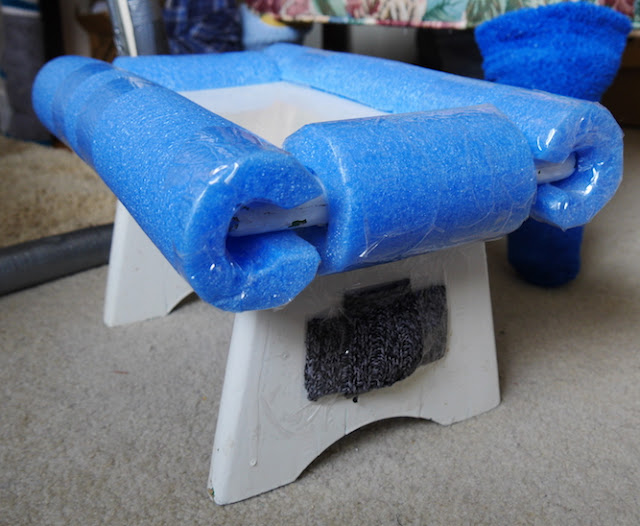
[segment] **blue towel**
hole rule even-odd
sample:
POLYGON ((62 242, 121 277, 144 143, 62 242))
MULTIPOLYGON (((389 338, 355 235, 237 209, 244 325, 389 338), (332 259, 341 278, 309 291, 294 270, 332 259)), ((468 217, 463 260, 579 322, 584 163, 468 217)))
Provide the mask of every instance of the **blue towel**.
MULTIPOLYGON (((567 2, 549 6, 515 11, 480 25, 475 32, 477 42, 484 58, 483 67, 486 79, 504 84, 541 90, 596 102, 612 82, 618 70, 631 24, 627 17, 608 8, 584 2, 567 2)), ((583 235, 583 226, 563 230, 530 218, 523 226, 508 236, 508 257, 510 262, 524 279, 537 285, 550 287, 563 285, 577 277, 580 269, 580 252, 583 235)))
POLYGON ((509 13, 480 25, 475 31, 476 39, 484 59, 483 64, 486 80, 543 91, 597 102, 616 76, 632 23, 629 18, 609 8, 584 2, 564 2, 543 7, 523 9, 509 13))
POLYGON ((242 22, 242 41, 244 50, 260 50, 272 44, 280 42, 285 42, 301 44, 310 26, 304 26, 299 24, 295 25, 286 24, 279 21, 269 14, 261 15, 253 11, 245 4, 240 4, 240 11, 242 22))

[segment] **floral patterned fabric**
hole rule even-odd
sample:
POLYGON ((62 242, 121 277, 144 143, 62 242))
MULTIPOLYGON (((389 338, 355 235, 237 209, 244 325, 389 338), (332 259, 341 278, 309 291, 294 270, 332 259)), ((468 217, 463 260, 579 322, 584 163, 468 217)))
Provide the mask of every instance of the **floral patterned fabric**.
MULTIPOLYGON (((323 22, 389 25, 462 29, 472 27, 507 12, 526 7, 535 7, 559 2, 557 0, 245 0, 248 6, 260 13, 270 13, 284 21, 297 22, 323 22)), ((640 29, 640 0, 591 0, 596 4, 607 5, 622 13, 632 17, 635 29, 640 29)))

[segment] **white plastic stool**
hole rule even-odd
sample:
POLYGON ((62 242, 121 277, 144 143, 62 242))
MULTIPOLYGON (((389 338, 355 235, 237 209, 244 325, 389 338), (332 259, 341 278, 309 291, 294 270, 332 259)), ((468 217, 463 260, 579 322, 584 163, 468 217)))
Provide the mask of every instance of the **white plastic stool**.
POLYGON ((330 445, 351 432, 374 421, 400 416, 430 419, 446 426, 495 408, 500 402, 498 375, 484 244, 474 244, 367 269, 318 278, 299 296, 283 309, 240 313, 236 315, 224 382, 213 451, 209 482, 210 492, 218 504, 233 503, 294 481, 307 466, 330 445), (433 284, 444 284, 446 288, 449 333, 447 349, 443 359, 420 367, 409 377, 391 386, 359 395, 356 402, 339 394, 326 396, 315 402, 308 401, 304 385, 305 348, 305 327, 308 319, 339 304, 345 290, 392 282, 408 277, 414 290, 433 284))
POLYGON ((110 327, 132 323, 163 316, 170 312, 186 297, 192 292, 192 288, 175 270, 139 226, 122 204, 118 202, 116 211, 110 256, 104 310, 104 323, 110 327))
MULTIPOLYGON (((443 424, 451 424, 494 408, 499 402, 498 376, 484 244, 477 243, 392 263, 345 273, 317 278, 302 294, 284 308, 236 315, 218 418, 209 482, 210 491, 218 504, 232 503, 292 482, 323 450, 343 436, 371 422, 392 417, 407 416, 430 419, 443 424), (444 358, 418 368, 411 376, 391 386, 358 396, 358 402, 340 395, 328 395, 315 402, 308 401, 304 383, 306 321, 340 304, 345 291, 409 279, 414 290, 433 285, 446 286, 449 336, 444 358)), ((117 210, 107 286, 104 319, 109 326, 135 322, 168 314, 192 289, 169 264, 121 204, 117 210)), ((189 98, 277 144, 304 123, 381 114, 376 110, 320 92, 281 83, 267 85, 187 93, 189 98)))
MULTIPOLYGON (((375 267, 318 278, 294 301, 282 309, 239 313, 235 318, 216 430, 208 487, 217 504, 228 504, 254 496, 294 481, 311 462, 333 443, 356 429, 378 420, 404 416, 428 419, 447 425, 475 416, 496 407, 500 400, 498 374, 484 243, 477 243, 375 267), (420 367, 411 376, 389 387, 359 395, 357 404, 341 395, 329 395, 315 402, 309 402, 304 386, 305 330, 307 320, 338 305, 345 291, 408 278, 414 290, 434 284, 445 284, 448 309, 448 342, 445 356, 438 361, 420 367)), ((105 319, 110 326, 168 314, 192 289, 171 267, 122 206, 119 210, 120 229, 114 234, 123 236, 112 252, 108 291, 122 293, 117 299, 107 296, 105 319), (135 265, 127 264, 126 250, 118 252, 118 246, 135 250, 135 265), (127 310, 117 309, 118 300, 127 310)))
MULTIPOLYGON (((294 301, 282 309, 236 314, 220 406, 208 486, 217 504, 227 504, 248 498, 294 481, 307 466, 330 445, 347 434, 369 423, 392 417, 408 416, 429 419, 445 425, 466 419, 494 408, 500 401, 495 345, 484 243, 477 243, 361 270, 318 278, 294 301), (439 361, 419 367, 411 376, 389 387, 359 395, 357 403, 340 395, 331 395, 310 403, 304 387, 305 329, 307 319, 338 305, 345 291, 408 278, 415 289, 434 284, 445 284, 447 297, 449 337, 445 356, 439 361)), ((105 310, 107 325, 116 325, 168 314, 192 289, 170 266, 124 208, 118 210, 105 310)))

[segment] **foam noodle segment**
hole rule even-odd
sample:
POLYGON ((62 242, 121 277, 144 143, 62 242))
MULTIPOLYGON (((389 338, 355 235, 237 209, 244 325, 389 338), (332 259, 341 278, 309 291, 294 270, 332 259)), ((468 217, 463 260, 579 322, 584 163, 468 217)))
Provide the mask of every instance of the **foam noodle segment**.
POLYGON ((320 260, 317 251, 293 232, 280 232, 240 240, 227 247, 227 229, 235 210, 243 203, 258 199, 272 202, 286 208, 301 204, 321 194, 319 184, 293 156, 267 143, 247 131, 191 102, 174 92, 98 61, 61 57, 42 70, 34 87, 36 95, 41 89, 51 95, 50 99, 38 96, 33 99, 38 115, 55 134, 66 139, 69 145, 87 162, 93 166, 172 265, 184 276, 203 299, 221 308, 235 311, 270 307, 288 302, 314 278, 320 260), (65 72, 65 79, 58 78, 57 63, 65 72))
POLYGON ((383 262, 469 241, 497 237, 514 229, 530 214, 563 227, 589 220, 613 194, 621 178, 621 132, 608 112, 595 104, 467 79, 384 60, 315 51, 289 45, 275 45, 260 53, 246 52, 202 56, 121 58, 118 63, 140 76, 92 59, 63 56, 45 66, 34 83, 33 104, 42 122, 95 168, 158 248, 203 299, 223 309, 234 311, 269 308, 288 302, 313 279, 322 260, 321 272, 333 272, 383 262), (172 91, 271 82, 276 79, 305 84, 392 113, 415 113, 305 127, 290 137, 283 151, 172 91), (291 209, 319 196, 329 203, 329 227, 309 229, 299 236, 291 230, 231 239, 226 236, 234 214, 244 203, 265 202, 291 209), (560 163, 574 154, 577 158, 577 172, 564 180, 536 187, 533 160, 560 163), (501 110, 487 107, 446 110, 489 103, 501 110))
POLYGON ((620 184, 622 173, 622 132, 610 113, 600 105, 545 93, 458 76, 384 59, 320 50, 289 44, 275 44, 261 52, 247 52, 200 56, 198 62, 192 57, 165 57, 151 56, 117 59, 117 65, 173 89, 182 90, 199 89, 204 85, 203 74, 208 76, 209 88, 228 86, 230 81, 226 69, 231 61, 238 70, 238 85, 273 81, 277 74, 278 79, 308 86, 350 99, 388 113, 404 113, 489 104, 494 105, 518 126, 527 139, 536 162, 560 163, 575 154, 578 166, 574 174, 567 179, 540 185, 530 214, 534 219, 565 229, 585 224, 610 200, 620 184), (165 64, 168 59, 178 68, 172 75, 165 64), (260 59, 264 69, 264 78, 256 65, 260 59), (222 70, 220 79, 213 73, 218 67, 222 70))
POLYGON ((505 114, 525 134, 535 160, 560 163, 575 152, 578 165, 576 172, 566 180, 540 185, 530 217, 565 229, 587 223, 612 197, 620 183, 622 174, 622 132, 611 114, 602 106, 584 101, 467 78, 378 58, 331 52, 284 44, 278 44, 264 50, 280 67, 282 79, 324 90, 391 113, 399 113, 461 107, 483 104, 492 104, 505 114))
POLYGON ((309 229, 302 234, 319 249, 322 260, 321 273, 333 273, 385 261, 391 261, 480 239, 495 238, 518 227, 528 215, 536 188, 535 170, 526 140, 515 126, 492 106, 477 107, 310 124, 290 136, 283 146, 319 177, 325 189, 330 219, 327 228, 309 229))

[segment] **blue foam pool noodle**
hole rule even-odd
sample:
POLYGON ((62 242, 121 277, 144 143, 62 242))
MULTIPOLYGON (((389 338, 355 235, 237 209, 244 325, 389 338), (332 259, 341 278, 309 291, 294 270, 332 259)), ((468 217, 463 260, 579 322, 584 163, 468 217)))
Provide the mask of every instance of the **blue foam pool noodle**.
POLYGON ((259 53, 246 52, 198 57, 145 57, 118 60, 136 73, 90 59, 63 56, 44 67, 34 85, 34 107, 45 125, 68 144, 102 176, 150 238, 204 300, 229 311, 270 308, 288 302, 320 272, 340 272, 504 234, 518 226, 528 214, 559 225, 570 226, 591 219, 616 190, 621 174, 621 133, 611 115, 598 105, 538 92, 467 79, 384 60, 311 50, 291 45, 275 45, 259 53), (206 89, 284 80, 323 90, 394 114, 360 121, 311 125, 290 136, 286 152, 178 95, 174 90, 206 89), (231 239, 227 234, 235 213, 244 205, 262 201, 286 208, 295 207, 323 194, 329 205, 329 227, 309 228, 299 235, 291 230, 231 239), (578 156, 578 169, 565 181, 536 187, 532 161, 562 162, 571 155, 578 156))
POLYGON ((519 226, 527 218, 536 190, 536 180, 532 157, 527 142, 516 126, 491 105, 467 108, 310 124, 293 134, 285 141, 284 148, 293 154, 320 179, 325 192, 330 220, 327 228, 308 239, 316 245, 322 257, 321 273, 334 273, 438 250, 478 240, 499 237, 519 226))
POLYGON ((118 59, 116 64, 152 81, 174 90, 182 90, 229 87, 237 76, 237 85, 256 84, 283 80, 325 91, 391 113, 419 112, 486 104, 492 104, 516 124, 528 141, 534 158, 539 161, 561 162, 574 153, 578 155, 580 167, 568 180, 539 187, 531 215, 539 220, 567 229, 588 222, 612 196, 619 185, 622 161, 620 128, 607 110, 599 106, 579 101, 461 77, 384 59, 318 50, 289 44, 276 44, 260 52, 247 52, 181 57, 150 56, 118 59), (596 173, 590 169, 598 165, 596 173))
POLYGON ((559 163, 576 153, 579 166, 572 176, 562 181, 539 186, 531 216, 564 229, 586 224, 610 199, 620 184, 622 169, 622 133, 615 120, 605 108, 592 103, 449 74, 383 59, 313 49, 287 44, 277 44, 265 50, 265 54, 276 62, 284 80, 326 91, 390 113, 420 112, 487 104, 495 106, 519 128, 527 140, 535 160, 559 163))
POLYGON ((134 57, 121 56, 115 59, 114 65, 174 91, 184 91, 232 87, 281 81, 280 70, 275 62, 265 57, 263 53, 256 51, 242 51, 217 54, 163 55, 149 55, 134 57))
POLYGON ((37 77, 34 92, 48 95, 35 97, 35 109, 44 124, 61 137, 86 161, 93 166, 164 255, 203 299, 221 308, 234 311, 267 308, 285 303, 297 295, 315 276, 320 261, 316 250, 293 232, 279 232, 227 244, 227 229, 239 205, 256 200, 269 201, 288 209, 319 196, 322 190, 315 179, 295 158, 244 129, 201 107, 172 91, 127 72, 98 61, 73 57, 60 57, 47 65, 37 77))

